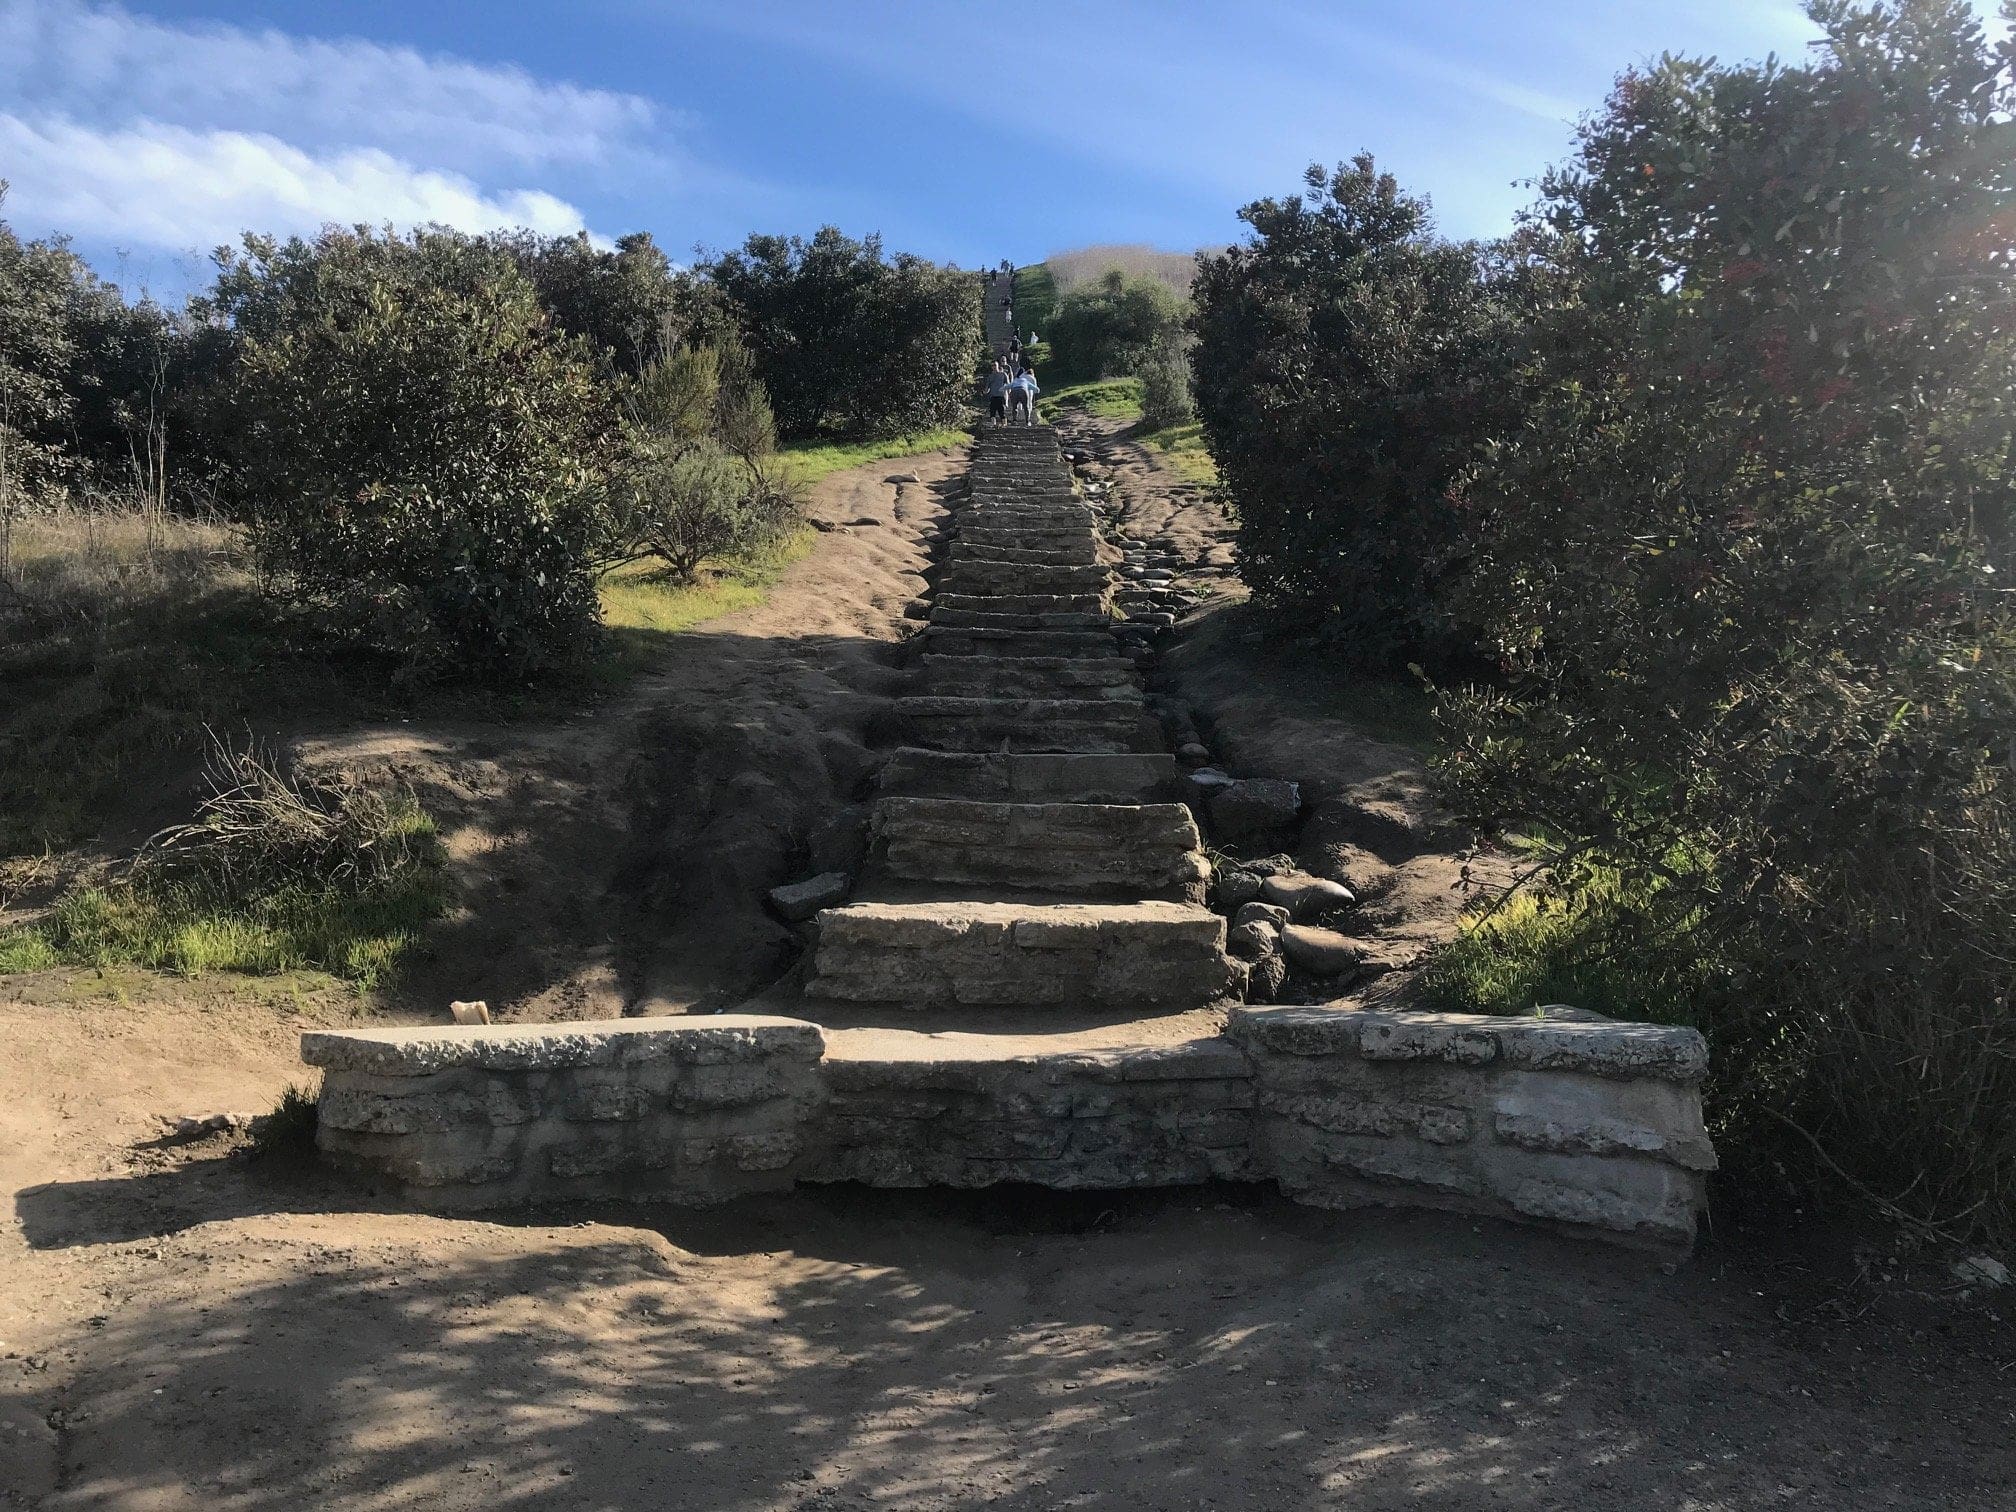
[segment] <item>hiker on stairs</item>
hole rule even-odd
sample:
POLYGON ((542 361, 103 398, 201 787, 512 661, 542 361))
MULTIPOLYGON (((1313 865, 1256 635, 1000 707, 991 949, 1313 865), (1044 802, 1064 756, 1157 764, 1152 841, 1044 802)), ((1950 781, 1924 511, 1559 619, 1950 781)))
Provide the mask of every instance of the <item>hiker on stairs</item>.
POLYGON ((1006 424, 1011 380, 1002 361, 996 360, 985 379, 989 421, 997 427, 1006 424))
POLYGON ((1039 389, 1033 369, 1024 365, 1011 383, 1010 407, 1011 421, 1016 410, 1020 410, 1023 425, 1035 424, 1035 404, 1039 389))

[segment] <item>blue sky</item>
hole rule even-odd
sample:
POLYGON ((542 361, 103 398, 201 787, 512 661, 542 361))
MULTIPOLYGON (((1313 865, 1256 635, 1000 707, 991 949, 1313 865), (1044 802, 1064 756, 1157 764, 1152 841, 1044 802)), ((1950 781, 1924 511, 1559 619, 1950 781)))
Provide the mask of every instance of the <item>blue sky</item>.
POLYGON ((1016 6, 898 0, 582 0, 571 3, 171 0, 121 7, 80 0, 0 0, 0 177, 12 182, 3 215, 26 235, 63 231, 109 276, 174 298, 203 276, 202 252, 242 228, 306 232, 325 220, 587 229, 601 238, 648 228, 675 257, 736 243, 749 231, 880 230, 891 247, 973 265, 1113 240, 1184 249, 1234 238, 1241 203, 1294 190, 1303 166, 1368 149, 1435 204, 1443 229, 1461 235, 1497 233, 1530 193, 1519 183, 1565 152, 1575 114, 1598 104, 1617 70, 1666 50, 1733 57, 1798 53, 1813 29, 1791 0, 1120 0, 1016 6))

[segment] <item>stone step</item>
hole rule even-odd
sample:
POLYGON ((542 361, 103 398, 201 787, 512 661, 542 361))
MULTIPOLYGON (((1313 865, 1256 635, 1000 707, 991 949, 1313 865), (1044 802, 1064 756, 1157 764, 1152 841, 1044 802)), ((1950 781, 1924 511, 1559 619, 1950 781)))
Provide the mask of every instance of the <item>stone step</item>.
POLYGON ((867 900, 824 911, 816 917, 817 940, 806 995, 927 1010, 935 1006, 967 1005, 1175 1011, 1201 1007, 1235 997, 1244 972, 1224 953, 1224 919, 1197 906, 1165 902, 1111 904, 942 902, 878 903, 867 900))
POLYGON ((950 538, 955 544, 1041 547, 1053 544, 1072 545, 1082 541, 1096 540, 1096 534, 1082 521, 1069 521, 1053 525, 991 523, 984 517, 977 518, 969 514, 954 530, 950 538))
POLYGON ((942 593, 933 598, 933 607, 971 610, 988 613, 1104 613, 1104 601, 1099 594, 974 595, 942 593))
POLYGON ((1174 757, 1166 752, 1118 753, 980 753, 947 752, 910 747, 893 750, 881 771, 877 790, 885 795, 1039 803, 1146 803, 1180 798, 1182 782, 1174 757))
POLYGON ((1112 630, 1052 631, 1028 631, 927 624, 917 641, 926 654, 1022 657, 1062 656, 1075 658, 1123 655, 1112 630))
POLYGON ((919 661, 925 691, 936 696, 976 697, 1123 698, 1138 701, 1142 698, 1138 673, 1125 658, 1011 658, 927 655, 919 661))
POLYGON ((1010 563, 966 562, 951 563, 939 585, 943 591, 966 594, 1068 594, 1103 593, 1110 580, 1109 569, 1097 564, 1056 566, 1010 563))
POLYGON ((992 541, 980 541, 955 538, 947 557, 952 563, 981 562, 1053 566, 1098 565, 1097 547, 1091 532, 1084 532, 1076 542, 1051 544, 1013 546, 992 541))
POLYGON ((928 695, 898 698, 873 723, 884 743, 956 751, 1146 752, 1161 748, 1164 738, 1159 722, 1142 707, 1113 700, 937 697, 928 695))
POLYGON ((1203 903, 1209 870, 1190 810, 1182 804, 1112 805, 1056 803, 1028 804, 887 796, 875 804, 872 823, 871 874, 907 881, 978 887, 1020 888, 1093 896, 1120 896, 1203 903))
POLYGON ((932 624, 969 628, 991 628, 1009 630, 1078 630, 1102 628, 1108 621, 1103 612, 1026 613, 993 613, 977 610, 955 609, 936 604, 929 615, 932 624))

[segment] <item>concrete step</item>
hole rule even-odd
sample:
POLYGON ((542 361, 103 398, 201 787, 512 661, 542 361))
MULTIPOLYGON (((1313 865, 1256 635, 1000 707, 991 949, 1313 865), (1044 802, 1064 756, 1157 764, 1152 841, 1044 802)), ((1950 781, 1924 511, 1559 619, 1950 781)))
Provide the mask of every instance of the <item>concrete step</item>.
POLYGON ((954 539, 947 558, 954 564, 969 562, 992 562, 1051 566, 1096 565, 1098 561, 1096 541, 1090 532, 1083 532, 1076 542, 1068 542, 1058 537, 1054 543, 1031 545, 1013 545, 992 541, 968 540, 962 536, 954 539))
POLYGON ((910 747, 893 750, 881 771, 877 790, 885 795, 1038 803, 1144 803, 1173 800, 1181 796, 1181 779, 1174 757, 1165 752, 1115 753, 957 753, 910 747))
POLYGON ((924 691, 935 696, 974 697, 1119 698, 1140 701, 1143 696, 1138 673, 1129 660, 1115 657, 1079 658, 1046 657, 1018 658, 926 655, 920 662, 924 691))
POLYGON ((1195 821, 1184 804, 1114 805, 1056 803, 1026 804, 943 799, 888 797, 876 802, 872 823, 871 876, 973 887, 1023 888, 1093 897, 1108 896, 1202 903, 1209 874, 1195 821))
POLYGON ((1036 523, 1016 524, 991 523, 987 517, 977 517, 969 513, 956 524, 950 540, 959 545, 1024 547, 1069 546, 1088 540, 1096 540, 1096 534, 1084 521, 1067 521, 1052 525, 1036 523))
POLYGON ((946 625, 926 625, 917 641, 926 654, 1024 657, 1057 656, 1076 658, 1123 655, 1112 630, 1044 631, 962 627, 946 625))
POLYGON ((1165 741, 1158 721, 1141 706, 1112 700, 1078 699, 986 698, 917 696, 896 699, 872 726, 884 743, 953 751, 1145 752, 1159 750, 1165 741))
POLYGON ((816 917, 817 941, 806 995, 927 1010, 939 1005, 1167 1010, 1201 1007, 1236 997, 1243 972, 1223 951, 1224 919, 1199 907, 1178 903, 1056 904, 949 902, 878 903, 867 900, 824 911, 816 917))

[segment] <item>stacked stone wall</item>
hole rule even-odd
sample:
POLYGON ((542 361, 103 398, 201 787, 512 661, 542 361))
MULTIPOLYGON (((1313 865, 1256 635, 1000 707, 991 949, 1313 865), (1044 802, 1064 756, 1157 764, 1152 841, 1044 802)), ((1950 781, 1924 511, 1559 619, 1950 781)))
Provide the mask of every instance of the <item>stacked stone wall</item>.
POLYGON ((1289 1197, 1327 1207, 1420 1206, 1476 1212, 1674 1251, 1690 1244, 1714 1156, 1701 1123, 1699 1089, 1706 1053, 1695 1031, 1648 1025, 1317 1008, 1242 1008, 1224 1035, 1122 1049, 1029 1049, 995 1037, 852 1031, 828 1038, 817 1026, 786 1019, 725 1016, 533 1027, 327 1032, 304 1036, 303 1058, 324 1069, 319 1145, 332 1160, 386 1181, 423 1206, 457 1210, 608 1196, 699 1204, 803 1181, 971 1187, 1003 1182, 1114 1189, 1228 1180, 1274 1180, 1289 1197))

